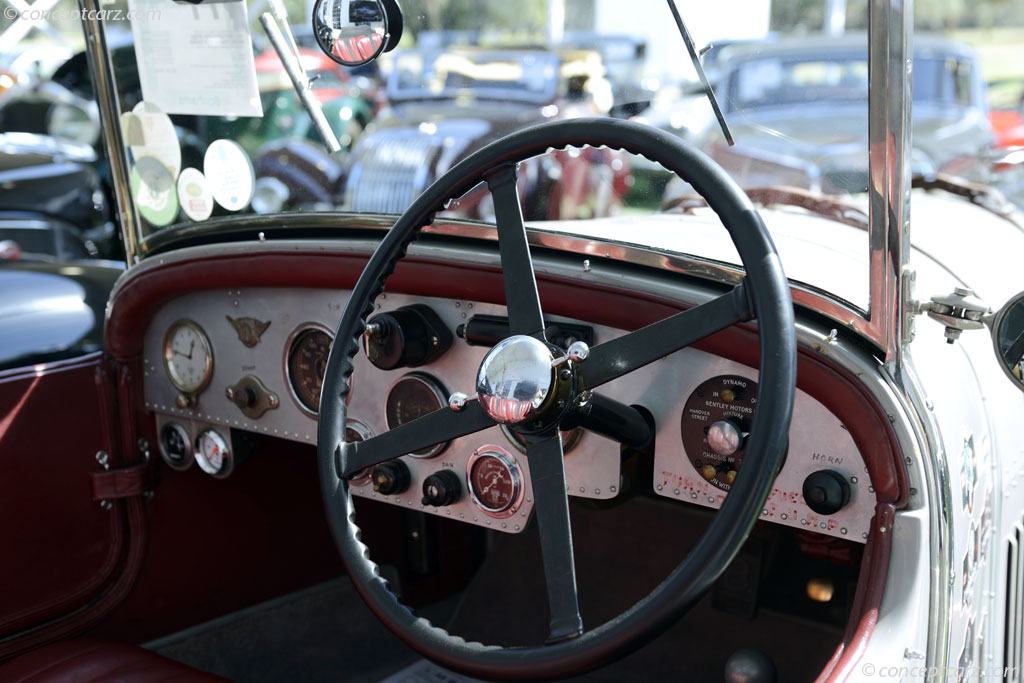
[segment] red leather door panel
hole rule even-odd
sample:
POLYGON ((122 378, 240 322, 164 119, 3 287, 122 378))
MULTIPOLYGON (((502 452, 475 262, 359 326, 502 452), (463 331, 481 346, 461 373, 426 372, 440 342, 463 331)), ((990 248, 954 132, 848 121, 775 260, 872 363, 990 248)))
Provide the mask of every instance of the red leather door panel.
MULTIPOLYGON (((94 601, 115 580, 123 563, 128 532, 124 504, 115 504, 106 510, 93 500, 91 474, 101 469, 95 457, 100 449, 110 454, 112 466, 118 462, 114 435, 113 386, 100 353, 78 359, 0 373, 0 581, 0 658, 17 651, 18 638, 12 635, 51 620, 58 619, 94 601)), ((27 640, 38 642, 39 632, 27 640)))

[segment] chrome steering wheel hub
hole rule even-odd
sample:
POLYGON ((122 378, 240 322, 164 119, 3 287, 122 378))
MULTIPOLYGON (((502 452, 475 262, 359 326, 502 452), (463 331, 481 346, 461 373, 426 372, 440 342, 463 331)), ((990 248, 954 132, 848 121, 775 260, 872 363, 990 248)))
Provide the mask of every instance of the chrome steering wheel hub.
POLYGON ((500 342, 486 355, 479 368, 476 386, 479 401, 485 412, 496 422, 511 425, 519 424, 536 418, 544 409, 555 391, 556 374, 553 351, 543 342, 528 335, 515 335, 500 342))

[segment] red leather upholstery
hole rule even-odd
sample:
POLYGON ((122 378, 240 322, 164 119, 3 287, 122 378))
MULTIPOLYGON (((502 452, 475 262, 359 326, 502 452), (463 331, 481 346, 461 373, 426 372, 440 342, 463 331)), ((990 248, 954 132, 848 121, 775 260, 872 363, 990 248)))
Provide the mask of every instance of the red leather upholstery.
POLYGON ((223 682, 227 679, 193 669, 142 648, 108 642, 84 640, 73 640, 59 642, 30 652, 0 666, 0 683, 90 683, 96 681, 124 683, 177 682, 183 683, 206 682, 223 682))

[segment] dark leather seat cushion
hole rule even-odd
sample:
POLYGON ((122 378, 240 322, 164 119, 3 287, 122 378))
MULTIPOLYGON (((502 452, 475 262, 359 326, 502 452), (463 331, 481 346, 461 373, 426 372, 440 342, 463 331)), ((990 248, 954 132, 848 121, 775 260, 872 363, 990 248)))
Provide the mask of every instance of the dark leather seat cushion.
POLYGON ((108 642, 84 640, 70 640, 49 645, 20 656, 0 666, 0 683, 90 683, 96 681, 128 683, 175 682, 222 682, 226 679, 196 670, 139 647, 108 642))

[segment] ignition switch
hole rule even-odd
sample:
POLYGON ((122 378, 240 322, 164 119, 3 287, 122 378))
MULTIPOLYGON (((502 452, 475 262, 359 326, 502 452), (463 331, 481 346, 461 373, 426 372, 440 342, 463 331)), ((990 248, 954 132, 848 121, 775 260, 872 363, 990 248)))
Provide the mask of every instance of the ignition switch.
POLYGON ((414 304, 374 316, 368 321, 364 336, 364 346, 367 357, 378 369, 389 370, 402 367, 415 367, 431 363, 445 353, 452 343, 453 337, 451 332, 433 310, 422 304, 414 304))

